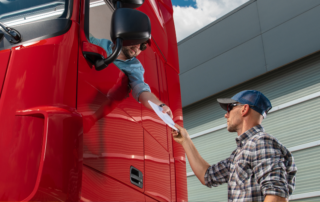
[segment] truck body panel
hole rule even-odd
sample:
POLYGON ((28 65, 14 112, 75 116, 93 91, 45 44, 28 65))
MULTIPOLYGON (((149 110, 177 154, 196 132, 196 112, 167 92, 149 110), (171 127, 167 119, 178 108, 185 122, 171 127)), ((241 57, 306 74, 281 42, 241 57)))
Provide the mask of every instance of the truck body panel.
MULTIPOLYGON (((4 36, 0 43, 0 142, 1 162, 0 191, 0 200, 29 201, 80 201, 187 201, 185 159, 182 147, 172 140, 171 131, 152 110, 147 109, 134 99, 128 87, 128 77, 112 63, 104 70, 98 72, 85 56, 85 52, 92 52, 106 59, 108 55, 102 48, 88 42, 86 26, 90 26, 90 31, 102 38, 108 38, 109 29, 104 23, 108 24, 113 11, 112 4, 107 1, 91 0, 89 23, 84 20, 89 13, 85 6, 88 0, 43 0, 39 8, 32 10, 39 2, 31 0, 24 3, 27 10, 0 15, 0 22, 5 21, 9 27, 19 30, 22 36, 22 41, 16 44, 10 42, 11 38, 4 30, 0 29, 4 36), (91 119, 94 114, 99 114, 100 119, 91 119), (47 16, 36 19, 40 14, 47 16), (25 15, 24 19, 19 19, 20 15, 25 15)), ((172 109, 175 122, 183 126, 180 91, 177 46, 174 28, 172 4, 167 0, 148 0, 138 9, 148 15, 152 26, 152 36, 147 49, 137 57, 145 69, 144 77, 154 94, 172 109)), ((14 2, 3 1, 6 8, 20 6, 14 2)), ((0 8, 1 13, 7 11, 0 8)))

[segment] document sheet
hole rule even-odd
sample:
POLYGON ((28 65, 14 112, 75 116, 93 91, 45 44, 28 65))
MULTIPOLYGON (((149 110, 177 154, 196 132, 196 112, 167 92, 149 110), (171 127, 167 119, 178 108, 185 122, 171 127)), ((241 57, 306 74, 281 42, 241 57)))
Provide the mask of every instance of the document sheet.
POLYGON ((155 104, 149 100, 148 101, 150 105, 158 116, 170 127, 177 131, 179 130, 174 126, 175 124, 171 117, 166 113, 163 113, 162 111, 162 107, 159 106, 155 104))

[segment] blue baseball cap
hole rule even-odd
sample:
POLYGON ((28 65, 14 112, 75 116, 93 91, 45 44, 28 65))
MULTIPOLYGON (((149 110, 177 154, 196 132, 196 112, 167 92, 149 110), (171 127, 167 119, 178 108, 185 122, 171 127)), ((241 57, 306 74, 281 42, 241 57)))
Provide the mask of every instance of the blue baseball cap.
POLYGON ((227 111, 227 108, 228 104, 232 103, 236 103, 247 104, 254 110, 261 114, 265 118, 267 113, 272 107, 271 103, 267 97, 260 92, 255 90, 245 90, 238 93, 231 98, 218 98, 217 100, 222 108, 227 111))

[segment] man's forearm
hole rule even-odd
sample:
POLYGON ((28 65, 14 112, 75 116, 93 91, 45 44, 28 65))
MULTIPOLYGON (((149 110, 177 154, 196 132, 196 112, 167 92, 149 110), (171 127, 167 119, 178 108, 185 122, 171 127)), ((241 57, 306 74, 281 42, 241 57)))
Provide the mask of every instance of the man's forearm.
POLYGON ((188 139, 182 143, 182 145, 185 151, 190 165, 194 173, 201 182, 201 183, 205 185, 204 176, 207 170, 210 165, 202 158, 197 150, 194 145, 190 138, 188 139))
POLYGON ((153 93, 149 92, 142 92, 139 96, 139 101, 146 107, 150 109, 151 109, 153 108, 149 105, 148 100, 149 100, 156 104, 157 105, 163 104, 162 103, 153 93))
POLYGON ((264 202, 287 202, 289 201, 285 198, 279 196, 273 195, 266 195, 264 202))

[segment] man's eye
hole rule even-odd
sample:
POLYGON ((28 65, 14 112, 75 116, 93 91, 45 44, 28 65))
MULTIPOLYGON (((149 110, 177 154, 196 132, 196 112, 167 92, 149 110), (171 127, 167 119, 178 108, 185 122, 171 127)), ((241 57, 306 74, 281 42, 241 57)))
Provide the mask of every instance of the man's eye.
POLYGON ((145 44, 141 44, 140 46, 140 50, 142 50, 142 51, 146 49, 147 47, 147 45, 145 44))

